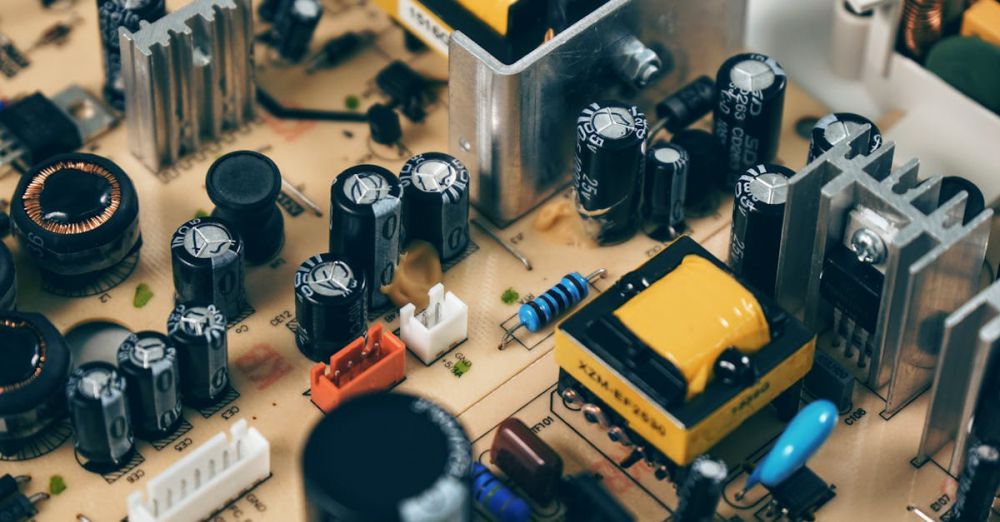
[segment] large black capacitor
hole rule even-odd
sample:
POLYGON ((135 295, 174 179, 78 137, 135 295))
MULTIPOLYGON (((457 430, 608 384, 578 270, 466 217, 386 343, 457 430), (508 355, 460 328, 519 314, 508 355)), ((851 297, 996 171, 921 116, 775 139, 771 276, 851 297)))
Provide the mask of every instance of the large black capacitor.
POLYGON ((41 431, 65 413, 65 382, 70 368, 70 354, 62 337, 52 324, 41 314, 0 311, 0 351, 3 355, 0 365, 0 452, 5 453, 4 448, 9 444, 15 444, 41 431))
POLYGON ((228 318, 240 317, 245 301, 245 278, 244 245, 240 236, 225 222, 216 218, 206 217, 193 219, 178 227, 171 240, 171 255, 175 293, 178 303, 213 305, 228 318))
POLYGON ((714 132, 725 150, 728 163, 728 183, 731 187, 736 178, 747 169, 759 164, 773 162, 777 155, 780 139, 787 78, 785 72, 777 62, 768 56, 756 53, 746 53, 733 56, 724 62, 716 75, 716 106, 714 114, 714 132))
POLYGON ((300 266, 295 275, 294 288, 296 307, 296 343, 301 352, 313 361, 326 361, 335 353, 365 332, 367 327, 367 298, 365 274, 357 270, 342 257, 331 254, 319 254, 308 259, 300 266))
POLYGON ((634 106, 615 102, 595 102, 586 107, 578 118, 576 149, 573 174, 577 198, 577 210, 586 223, 587 231, 598 244, 605 245, 619 243, 631 237, 638 226, 641 182, 645 157, 645 140, 648 129, 647 117, 634 106))
MULTIPOLYGON (((46 276, 66 280, 72 279, 91 280, 90 274, 114 267, 133 254, 138 254, 141 242, 138 214, 139 202, 132 182, 122 169, 106 158, 91 154, 71 153, 53 157, 33 167, 19 182, 14 194, 10 213, 14 230, 23 249, 46 276)), ((111 286, 126 278, 130 271, 109 274, 111 286)))
POLYGON ((323 8, 318 0, 287 0, 282 7, 282 11, 277 16, 272 30, 276 48, 279 54, 284 60, 295 63, 301 61, 308 51, 310 43, 323 13, 323 8))
POLYGON ((714 210, 718 203, 717 191, 725 186, 727 171, 724 152, 718 139, 712 133, 699 129, 685 129, 673 135, 671 143, 687 151, 689 160, 685 202, 687 213, 693 215, 704 215, 714 210))
POLYGON ((302 456, 303 483, 307 505, 307 521, 314 522, 333 520, 430 522, 443 520, 456 521, 472 521, 472 447, 457 419, 427 399, 403 394, 379 392, 360 396, 341 405, 322 418, 308 438, 302 456), (352 473, 342 473, 342 469, 351 469, 352 473), (363 448, 378 448, 368 452, 363 448))
POLYGON ((725 462, 705 456, 701 456, 692 463, 678 492, 679 500, 678 507, 673 518, 676 522, 710 522, 715 520, 716 509, 721 498, 727 473, 725 462))
POLYGON ((219 158, 210 166, 206 178, 206 187, 209 198, 216 205, 211 216, 223 219, 244 241, 244 254, 247 263, 257 265, 267 262, 279 253, 284 243, 284 219, 276 203, 282 187, 282 177, 277 165, 268 157, 257 152, 244 150, 229 153, 219 158))
POLYGON ((112 364, 100 361, 94 361, 82 365, 73 371, 66 386, 66 394, 75 440, 75 447, 78 454, 87 459, 89 464, 100 467, 119 467, 132 450, 134 443, 130 413, 126 398, 126 380, 112 364))
POLYGON ((846 139, 852 134, 858 132, 865 125, 869 125, 870 129, 866 140, 859 144, 860 149, 856 153, 870 154, 882 146, 883 139, 879 129, 873 122, 863 116, 853 113, 832 113, 818 120, 811 131, 811 140, 808 154, 807 163, 810 163, 842 141, 846 139))
POLYGON ((128 399, 131 415, 137 434, 153 439, 159 438, 172 430, 181 416, 180 378, 176 351, 166 336, 157 332, 143 331, 129 336, 120 346, 117 353, 119 371, 125 376, 128 386, 128 399))
POLYGON ((735 201, 732 221, 729 263, 735 274, 741 277, 756 289, 773 296, 775 288, 777 266, 789 180, 796 172, 780 165, 766 164, 748 169, 737 181, 734 194, 735 201))
POLYGON ((469 241, 469 170, 457 159, 445 153, 430 152, 415 156, 408 160, 401 170, 400 181, 404 190, 404 216, 407 239, 419 239, 431 243, 437 250, 442 261, 449 260, 463 253, 469 241))
POLYGON ((213 305, 206 306, 178 304, 167 318, 167 333, 176 351, 179 363, 181 390, 185 403, 193 406, 204 407, 216 403, 225 393, 229 385, 227 323, 225 315, 213 305))
POLYGON ((98 0, 98 22, 104 60, 105 83, 103 93, 105 100, 114 107, 120 110, 124 108, 125 91, 121 71, 121 57, 119 43, 119 29, 124 28, 131 32, 137 31, 142 21, 153 22, 166 14, 165 0, 98 0))
POLYGON ((15 265, 12 255, 8 248, 0 240, 0 311, 7 310, 13 310, 16 306, 16 288, 15 265))
POLYGON ((958 522, 978 522, 988 520, 990 516, 990 512, 1000 484, 1000 451, 995 446, 987 444, 979 444, 971 447, 966 458, 965 467, 960 476, 956 501, 949 519, 958 522))
POLYGON ((363 273, 369 296, 369 308, 374 311, 382 308, 388 304, 388 299, 380 289, 392 282, 399 259, 401 233, 403 188, 398 178, 385 168, 373 165, 359 165, 343 171, 332 184, 331 192, 330 252, 351 262, 351 266, 363 273))
POLYGON ((645 233, 652 238, 661 241, 671 240, 685 229, 685 213, 684 209, 689 160, 688 153, 681 147, 666 143, 658 143, 651 148, 647 156, 644 182, 643 213, 645 233))

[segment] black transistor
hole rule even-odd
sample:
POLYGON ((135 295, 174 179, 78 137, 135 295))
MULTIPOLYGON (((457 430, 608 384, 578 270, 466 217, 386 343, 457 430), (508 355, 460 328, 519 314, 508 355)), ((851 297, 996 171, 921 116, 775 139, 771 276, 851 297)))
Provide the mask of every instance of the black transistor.
POLYGON ((779 485, 769 489, 774 500, 790 520, 811 520, 812 514, 834 497, 836 494, 833 487, 829 485, 807 467, 802 467, 779 485))
POLYGON ((392 62, 378 73, 375 79, 376 84, 381 91, 392 100, 391 106, 399 108, 404 115, 411 120, 418 122, 423 120, 426 115, 424 105, 426 101, 427 91, 429 85, 426 79, 403 62, 397 60, 392 62))

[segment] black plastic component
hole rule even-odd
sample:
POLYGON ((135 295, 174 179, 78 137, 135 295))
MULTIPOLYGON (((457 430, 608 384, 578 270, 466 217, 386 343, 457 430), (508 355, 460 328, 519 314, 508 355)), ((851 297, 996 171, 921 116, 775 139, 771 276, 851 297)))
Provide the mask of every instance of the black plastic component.
POLYGON ((132 6, 127 6, 125 0, 98 0, 98 19, 100 38, 102 49, 105 78, 103 96, 110 105, 119 110, 123 110, 125 101, 124 82, 121 72, 121 55, 119 43, 119 29, 123 28, 131 32, 139 31, 141 21, 154 22, 166 14, 165 0, 145 0, 138 2, 128 2, 132 6))
POLYGON ((634 234, 639 224, 642 181, 645 165, 645 141, 648 130, 648 123, 644 114, 635 106, 616 102, 595 102, 584 108, 577 121, 576 146, 573 167, 573 181, 576 194, 577 209, 592 239, 602 246, 624 242, 634 234))
POLYGON ((331 356, 358 337, 364 334, 367 328, 367 277, 343 258, 330 254, 319 254, 308 259, 300 266, 295 275, 294 290, 296 309, 296 342, 300 352, 313 361, 328 361, 331 356))
POLYGON ((38 493, 29 498, 23 494, 17 492, 17 494, 3 501, 0 505, 0 521, 5 522, 19 522, 31 520, 34 516, 38 514, 38 510, 35 505, 36 501, 48 499, 48 494, 42 493, 38 493))
POLYGON ((803 466, 780 484, 772 488, 768 488, 777 504, 788 512, 786 516, 790 520, 798 520, 808 518, 830 500, 836 496, 835 490, 807 467, 803 466))
POLYGON ((461 161, 445 153, 431 152, 417 155, 408 160, 401 169, 400 178, 404 196, 403 213, 407 240, 418 239, 426 241, 435 247, 442 261, 453 259, 465 251, 469 240, 469 171, 461 161))
POLYGON ((728 348, 719 355, 716 361, 713 369, 715 377, 719 379, 723 383, 730 386, 745 387, 754 383, 758 377, 757 372, 750 358, 745 354, 734 348, 728 348))
POLYGON ((115 266, 140 248, 141 240, 138 217, 139 201, 131 181, 122 169, 106 158, 92 154, 72 153, 54 157, 33 167, 19 182, 12 199, 11 217, 15 232, 23 249, 43 271, 66 276, 87 274, 115 266))
POLYGON ((725 151, 727 174, 726 187, 732 186, 738 176, 755 165, 774 162, 779 148, 785 96, 787 84, 787 76, 779 64, 768 56, 756 53, 742 53, 727 59, 720 68, 716 76, 716 103, 713 122, 713 131, 725 151))
POLYGON ((374 311, 388 305, 388 299, 380 289, 392 282, 399 259, 401 243, 403 187, 396 175, 382 167, 371 165, 357 165, 342 172, 331 186, 330 252, 351 261, 351 266, 364 273, 364 278, 368 285, 369 308, 374 311))
POLYGON ((955 522, 978 522, 988 520, 997 491, 1000 486, 1000 451, 994 446, 986 444, 973 445, 969 450, 965 463, 965 467, 959 478, 957 497, 951 512, 951 520, 955 522))
POLYGON ((114 469, 122 465, 134 447, 131 419, 126 397, 126 381, 114 365, 99 360, 81 365, 71 373, 66 389, 66 396, 75 439, 76 452, 88 461, 85 465, 88 469, 99 471, 114 469))
POLYGON ((13 443, 27 438, 39 432, 65 413, 65 383, 70 367, 70 353, 61 335, 45 317, 39 314, 8 311, 0 311, 0 347, 3 353, 3 362, 0 366, 0 444, 13 443))
POLYGON ((375 78, 377 87, 392 100, 392 105, 400 107, 403 114, 409 119, 415 122, 423 121, 426 115, 424 106, 428 92, 429 84, 425 78, 402 61, 397 60, 392 62, 380 71, 375 78))
POLYGON ((27 482, 31 478, 27 476, 21 476, 15 477, 9 474, 4 474, 0 479, 0 500, 4 500, 9 496, 19 492, 20 490, 20 484, 27 482))
POLYGON ((712 111, 715 103, 715 81, 707 76, 701 76, 667 97, 656 106, 657 117, 665 121, 664 127, 671 133, 675 133, 687 127, 712 111))
POLYGON ((307 520, 314 522, 333 520, 373 521, 392 521, 401 519, 400 505, 411 502, 423 516, 420 520, 471 520, 471 492, 472 452, 470 443, 457 419, 429 400, 403 394, 379 392, 360 396, 344 403, 321 419, 308 438, 302 456, 303 481, 307 506, 307 520))
POLYGON ((323 8, 319 0, 287 0, 272 29, 275 40, 275 47, 281 57, 287 61, 295 63, 301 61, 309 50, 309 46, 323 13, 323 8))
POLYGON ((26 154, 22 159, 29 166, 57 155, 71 152, 83 145, 83 138, 71 117, 40 92, 35 92, 5 107, 0 113, 0 127, 10 133, 26 154))
POLYGON ((958 194, 964 191, 967 195, 966 204, 963 216, 963 224, 966 224, 979 215, 985 208, 985 199, 983 193, 975 183, 965 178, 957 176, 947 176, 942 179, 939 196, 939 204, 944 204, 958 194))
POLYGON ((870 332, 876 331, 880 301, 884 280, 884 276, 875 268, 858 260, 855 254, 842 245, 836 245, 828 255, 824 262, 824 268, 821 275, 820 290, 824 297, 840 309, 860 327, 870 332))
POLYGON ((258 4, 257 13, 261 20, 268 23, 272 23, 276 20, 279 13, 288 0, 263 0, 258 4))
POLYGON ((677 509, 672 519, 673 522, 712 522, 715 518, 715 512, 722 495, 727 474, 727 467, 723 461, 703 455, 695 460, 691 465, 678 491, 679 500, 677 509))
POLYGON ((752 167, 740 176, 735 184, 729 263, 734 273, 758 290, 773 298, 775 291, 778 262, 787 194, 788 180, 795 175, 795 171, 780 165, 766 164, 752 167))
POLYGON ((565 477, 561 485, 560 495, 566 508, 566 520, 571 520, 575 522, 629 522, 634 520, 633 516, 612 496, 602 484, 599 476, 587 473, 565 477))
POLYGON ((814 397, 829 400, 834 403, 841 412, 848 410, 852 406, 855 378, 839 362, 822 351, 817 349, 814 358, 814 363, 812 368, 805 378, 805 385, 807 389, 814 397))
POLYGON ((367 112, 369 127, 372 139, 377 143, 385 145, 389 145, 394 144, 400 141, 402 137, 402 131, 400 119, 398 113, 388 106, 378 103, 371 105, 367 112))
POLYGON ((370 40, 370 35, 367 33, 348 32, 329 40, 322 45, 320 51, 309 62, 308 70, 311 72, 324 68, 334 67, 342 63, 355 54, 364 44, 370 40))
POLYGON ((11 230, 11 223, 9 215, 6 212, 0 211, 0 238, 3 238, 9 235, 11 230))
POLYGON ((181 390, 185 403, 195 406, 204 407, 216 403, 225 393, 229 384, 227 332, 225 315, 214 306, 188 306, 180 303, 174 309, 167 320, 167 332, 171 342, 176 350, 179 362, 181 390))
POLYGON ((218 158, 209 169, 206 178, 206 188, 209 197, 216 206, 211 215, 225 220, 244 240, 246 262, 256 265, 262 264, 274 258, 280 251, 284 243, 284 219, 276 203, 282 187, 282 178, 279 169, 271 159, 255 151, 235 151, 218 158))
POLYGON ((132 421, 137 433, 146 438, 157 439, 172 431, 181 415, 180 376, 176 350, 166 336, 158 332, 144 331, 129 336, 120 346, 117 353, 118 369, 125 377, 128 388, 128 399, 132 421))
POLYGON ((685 208, 694 213, 700 214, 710 211, 718 203, 714 193, 725 186, 726 172, 725 153, 719 140, 712 134, 700 129, 685 129, 673 135, 671 143, 680 147, 687 151, 689 159, 688 175, 686 189, 685 208))
POLYGON ((860 126, 869 124, 870 128, 866 141, 856 144, 856 148, 861 150, 853 150, 852 154, 870 154, 877 150, 883 144, 883 138, 879 129, 872 121, 865 117, 854 113, 832 113, 818 120, 811 131, 811 140, 807 159, 807 163, 810 163, 842 141, 848 138, 849 134, 857 131, 860 126))
POLYGON ((234 319, 240 316, 245 304, 245 277, 244 244, 239 234, 226 222, 217 218, 208 217, 192 219, 177 229, 171 239, 171 257, 174 287, 178 303, 213 305, 227 318, 234 319))
POLYGON ((643 186, 642 216, 644 220, 643 230, 650 237, 659 241, 667 241, 673 239, 686 229, 684 205, 686 197, 688 170, 690 161, 687 151, 680 146, 660 142, 652 147, 647 154, 643 186))
POLYGON ((5 245, 0 240, 0 312, 7 310, 12 310, 16 308, 16 289, 15 264, 12 255, 5 245))

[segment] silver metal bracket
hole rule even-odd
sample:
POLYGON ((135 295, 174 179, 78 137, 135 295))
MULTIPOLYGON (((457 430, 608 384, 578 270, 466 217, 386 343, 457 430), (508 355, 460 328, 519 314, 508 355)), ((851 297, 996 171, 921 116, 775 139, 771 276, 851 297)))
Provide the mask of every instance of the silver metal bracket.
POLYGON ((885 247, 884 258, 873 266, 884 275, 875 330, 864 334, 871 359, 867 379, 869 386, 875 389, 888 385, 884 417, 893 415, 930 386, 937 361, 945 317, 974 295, 978 289, 992 214, 988 208, 964 225, 962 221, 967 196, 963 193, 939 205, 941 176, 918 180, 918 163, 915 159, 892 171, 894 144, 888 143, 867 157, 857 152, 870 128, 866 127, 812 162, 790 180, 778 270, 777 295, 779 303, 819 333, 831 327, 835 313, 831 304, 820 292, 821 277, 828 254, 837 245, 851 246, 853 233, 862 228, 879 236, 885 247))

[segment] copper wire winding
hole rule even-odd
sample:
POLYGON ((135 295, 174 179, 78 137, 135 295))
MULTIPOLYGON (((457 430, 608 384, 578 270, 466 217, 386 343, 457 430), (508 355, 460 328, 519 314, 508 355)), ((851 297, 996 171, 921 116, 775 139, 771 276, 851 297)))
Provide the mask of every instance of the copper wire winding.
POLYGON ((55 163, 40 170, 32 179, 26 189, 22 198, 25 211, 31 220, 44 229, 50 232, 68 235, 85 233, 96 229, 104 224, 115 214, 121 203, 121 188, 118 180, 110 171, 96 164, 80 161, 64 161, 55 163), (54 174, 67 169, 72 169, 86 174, 99 176, 105 179, 112 187, 110 204, 98 215, 80 222, 66 224, 53 222, 44 218, 40 199, 47 179, 54 174))
POLYGON ((22 381, 9 384, 4 386, 0 386, 0 394, 12 392, 22 388, 29 384, 40 375, 47 359, 47 347, 41 333, 30 323, 22 320, 0 319, 0 327, 4 327, 12 329, 26 328, 31 330, 35 335, 38 341, 39 353, 39 358, 32 374, 22 381))
POLYGON ((943 32, 944 0, 904 0, 900 29, 900 41, 905 50, 915 57, 922 58, 941 37, 943 32))

